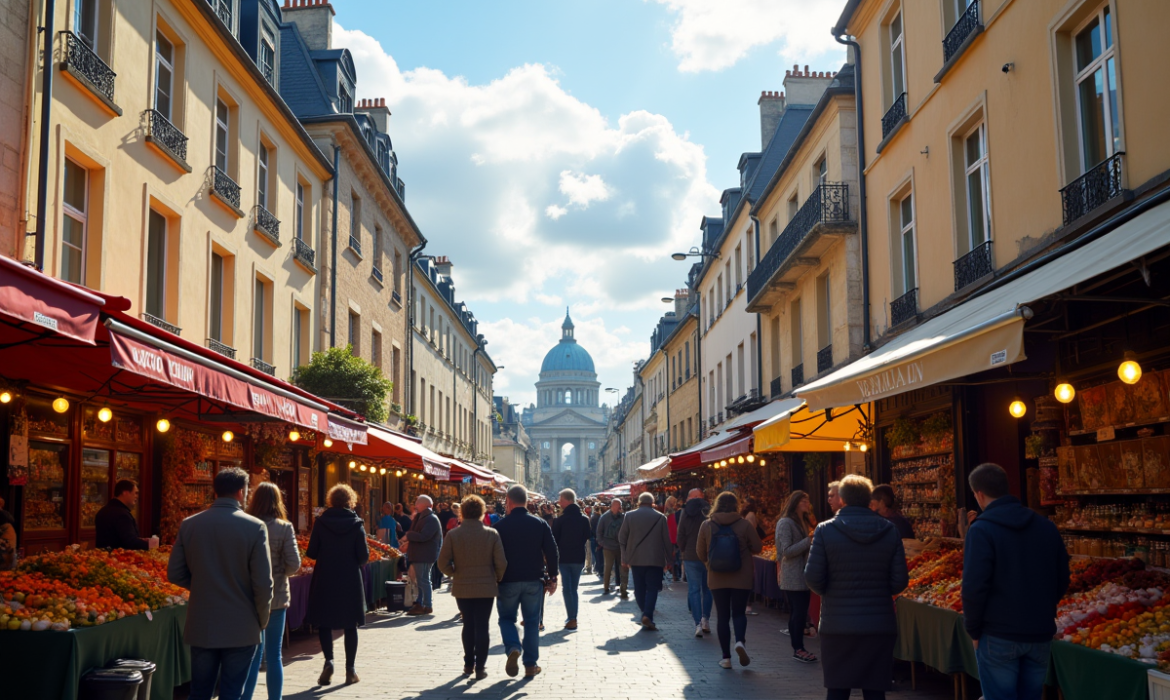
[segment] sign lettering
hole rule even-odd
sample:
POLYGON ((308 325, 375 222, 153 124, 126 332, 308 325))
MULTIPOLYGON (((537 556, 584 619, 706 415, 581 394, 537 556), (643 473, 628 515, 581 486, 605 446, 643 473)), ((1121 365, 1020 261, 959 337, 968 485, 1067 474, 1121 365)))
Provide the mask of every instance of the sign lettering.
POLYGON ((865 400, 895 391, 908 389, 924 382, 924 370, 922 362, 911 362, 911 363, 890 368, 876 375, 857 380, 856 383, 865 400))
POLYGON ((1007 360, 1007 350, 1005 349, 992 353, 990 357, 990 365, 994 366, 1005 363, 1007 360))
POLYGON ((58 321, 38 311, 34 311, 33 320, 38 324, 54 330, 58 330, 58 321))

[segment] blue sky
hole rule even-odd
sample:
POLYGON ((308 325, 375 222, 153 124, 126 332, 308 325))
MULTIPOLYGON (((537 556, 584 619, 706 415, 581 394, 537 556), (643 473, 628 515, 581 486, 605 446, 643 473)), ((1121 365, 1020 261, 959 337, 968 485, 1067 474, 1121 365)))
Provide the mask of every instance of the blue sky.
POLYGON ((429 240, 427 253, 452 257, 457 294, 471 305, 489 342, 488 351, 504 369, 496 376, 496 392, 523 404, 531 401, 540 361, 559 336, 565 306, 572 306, 578 340, 594 357, 603 387, 627 387, 633 362, 648 355, 650 330, 667 307, 658 300, 683 284, 688 265, 670 260, 669 253, 696 243, 701 215, 717 213, 719 191, 736 184, 739 153, 761 149, 757 101, 761 90, 781 90, 784 70, 797 62, 814 70, 838 70, 845 56, 827 32, 843 5, 843 0, 512 0, 508 2, 348 0, 338 3, 333 45, 351 49, 358 68, 358 98, 385 97, 392 112, 390 130, 406 184, 407 206, 429 240))

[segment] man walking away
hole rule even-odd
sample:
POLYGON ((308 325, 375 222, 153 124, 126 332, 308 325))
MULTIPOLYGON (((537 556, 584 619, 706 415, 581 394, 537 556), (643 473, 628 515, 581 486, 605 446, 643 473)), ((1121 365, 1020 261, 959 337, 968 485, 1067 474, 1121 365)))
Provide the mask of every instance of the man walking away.
POLYGON ((582 514, 576 502, 576 493, 569 488, 560 492, 558 502, 563 514, 552 521, 551 529, 557 546, 559 557, 559 569, 563 598, 567 614, 565 629, 577 630, 578 599, 578 586, 585 562, 590 533, 590 524, 588 518, 582 514))
POLYGON ((603 577, 604 595, 611 593, 610 580, 611 571, 615 574, 615 586, 620 579, 620 599, 627 599, 628 570, 622 566, 621 549, 618 538, 624 520, 623 505, 620 499, 615 498, 610 503, 610 510, 600 517, 597 529, 597 538, 602 549, 604 565, 603 577))
POLYGON ((503 645, 507 653, 506 673, 514 678, 518 672, 518 661, 522 653, 526 679, 533 677, 542 672, 537 663, 539 657, 539 629, 542 600, 547 587, 549 593, 555 592, 559 562, 557 546, 549 526, 543 519, 529 514, 526 508, 528 493, 524 486, 516 484, 507 491, 507 515, 494 526, 501 536, 507 565, 504 575, 500 582, 497 605, 503 645), (518 609, 524 621, 524 636, 522 644, 516 622, 518 609))
POLYGON ((598 524, 602 516, 604 510, 600 503, 594 503, 590 517, 590 545, 593 557, 593 572, 600 579, 604 570, 603 563, 604 559, 598 533, 598 524))
POLYGON ((1002 467, 986 462, 972 471, 968 482, 983 513, 970 525, 965 542, 962 596, 965 626, 974 643, 984 698, 988 700, 1039 700, 1048 667, 1050 646, 1055 632, 1056 607, 1069 586, 1069 556, 1055 524, 1022 505, 1019 499, 1009 494, 1008 478, 1002 467))
POLYGON ((191 649, 191 700, 210 700, 218 678, 220 700, 239 700, 263 629, 267 628, 273 596, 273 582, 267 528, 263 521, 244 513, 242 506, 247 497, 248 474, 239 468, 228 468, 215 475, 213 485, 217 498, 209 508, 182 521, 168 564, 168 580, 190 591, 184 638, 191 649))
POLYGON ((669 571, 673 561, 673 548, 665 515, 654 509, 654 495, 649 492, 642 492, 638 498, 638 508, 625 517, 618 536, 622 558, 622 566, 630 568, 634 579, 635 599, 642 614, 641 623, 644 629, 652 631, 657 629, 653 621, 658 595, 661 590, 665 571, 669 571))
POLYGON ((413 606, 407 611, 408 615, 432 614, 433 610, 433 593, 430 573, 438 558, 442 543, 442 531, 440 521, 432 509, 433 500, 428 495, 419 495, 414 506, 415 514, 410 530, 406 533, 407 551, 412 572, 415 577, 419 595, 413 606))
POLYGON ((710 633, 709 619, 713 601, 713 596, 708 586, 708 574, 705 564, 699 559, 696 549, 699 529, 707 517, 710 507, 703 497, 702 489, 695 488, 688 493, 687 500, 679 515, 677 542, 681 554, 688 587, 688 602, 696 627, 694 635, 698 638, 710 633))

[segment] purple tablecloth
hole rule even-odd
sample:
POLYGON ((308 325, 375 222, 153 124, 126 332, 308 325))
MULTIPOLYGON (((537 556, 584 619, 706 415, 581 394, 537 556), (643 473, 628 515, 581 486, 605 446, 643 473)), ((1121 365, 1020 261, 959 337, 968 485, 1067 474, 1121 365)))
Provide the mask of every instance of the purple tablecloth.
MULTIPOLYGON (((393 580, 396 575, 396 562, 384 560, 364 564, 361 569, 367 609, 375 608, 377 602, 385 597, 385 584, 387 580, 393 580)), ((290 604, 287 614, 287 626, 291 630, 300 628, 304 623, 312 574, 290 577, 290 604)))
POLYGON ((287 625, 290 630, 297 629, 302 626, 306 614, 311 574, 289 577, 290 593, 290 605, 286 615, 287 625))
POLYGON ((774 600, 781 600, 783 596, 778 584, 776 572, 776 562, 759 556, 753 556, 753 593, 774 600))

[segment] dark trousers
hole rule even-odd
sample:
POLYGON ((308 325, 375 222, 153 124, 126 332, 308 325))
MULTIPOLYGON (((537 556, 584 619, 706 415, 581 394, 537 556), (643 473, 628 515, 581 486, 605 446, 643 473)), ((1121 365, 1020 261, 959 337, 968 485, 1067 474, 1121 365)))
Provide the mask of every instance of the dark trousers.
POLYGON ((652 622, 659 593, 662 588, 663 578, 663 571, 661 567, 655 566, 631 566, 630 570, 634 585, 635 600, 644 617, 648 617, 652 622))
POLYGON ((436 563, 432 565, 431 572, 431 580, 432 584, 431 587, 433 591, 437 591, 441 587, 443 575, 436 563))
POLYGON ((740 643, 745 641, 747 624, 746 607, 751 591, 743 589, 711 589, 717 614, 717 634, 724 659, 731 658, 731 628, 734 624, 735 640, 740 643))
POLYGON ((246 682, 251 661, 255 653, 256 645, 236 648, 207 648, 192 646, 190 650, 191 660, 191 684, 189 697, 195 700, 211 700, 218 679, 219 685, 219 697, 225 700, 240 700, 246 682))
POLYGON ((464 652, 464 666, 475 666, 481 669, 485 666, 490 644, 489 627, 492 610, 495 603, 495 598, 457 598, 456 602, 462 615, 462 640, 464 652))
POLYGON ((811 591, 805 590, 803 591, 784 591, 790 608, 790 615, 788 625, 791 644, 794 652, 804 649, 804 634, 808 621, 808 612, 811 599, 811 591))
MULTIPOLYGON (((344 629, 344 646, 346 662, 346 668, 354 668, 358 642, 357 626, 344 629)), ((333 644, 332 629, 321 627, 319 631, 319 641, 325 660, 332 661, 334 657, 333 652, 333 644)))
MULTIPOLYGON (((827 689, 826 700, 849 700, 852 689, 827 689)), ((862 690, 862 696, 863 700, 885 700, 886 695, 885 691, 871 690, 862 690)))

